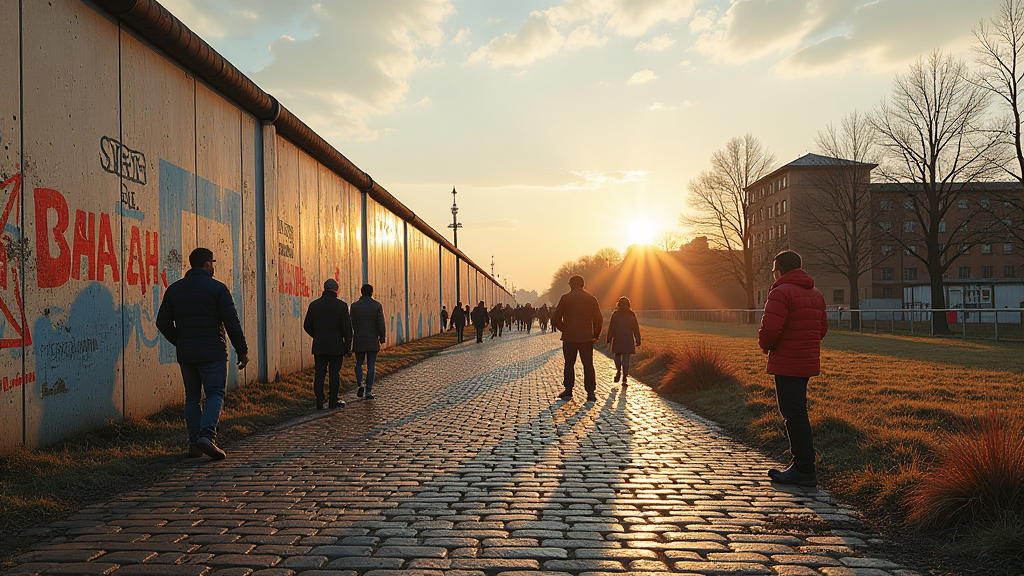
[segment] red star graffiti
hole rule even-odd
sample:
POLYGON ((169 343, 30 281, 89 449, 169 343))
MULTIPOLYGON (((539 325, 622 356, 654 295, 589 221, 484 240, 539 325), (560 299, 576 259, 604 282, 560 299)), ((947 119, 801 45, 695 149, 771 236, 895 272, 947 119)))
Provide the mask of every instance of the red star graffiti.
MULTIPOLYGON (((0 349, 15 348, 31 345, 31 338, 25 320, 24 303, 21 296, 17 262, 9 263, 8 256, 11 252, 12 242, 22 241, 14 239, 5 231, 12 217, 17 218, 21 187, 21 174, 17 174, 0 183, 0 202, 4 206, 0 221, 0 271, 0 309, 10 327, 19 335, 14 338, 0 338, 0 349), (13 305, 20 317, 16 318, 9 304, 13 305)), ((13 226, 20 229, 16 219, 13 226)))

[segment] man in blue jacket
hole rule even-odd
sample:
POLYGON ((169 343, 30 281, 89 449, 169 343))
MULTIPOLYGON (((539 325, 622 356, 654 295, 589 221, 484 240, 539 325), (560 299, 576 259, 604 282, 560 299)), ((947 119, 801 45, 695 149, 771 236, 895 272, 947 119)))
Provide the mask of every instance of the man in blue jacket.
POLYGON ((215 261, 212 251, 206 248, 196 248, 189 256, 190 269, 183 278, 175 282, 167 288, 157 316, 156 325, 161 334, 176 347, 177 357, 185 388, 185 416, 189 437, 189 457, 198 457, 204 454, 218 460, 226 458, 225 452, 217 446, 217 428, 226 388, 228 351, 225 339, 229 338, 237 354, 239 371, 248 363, 246 342, 229 289, 222 283, 214 279, 215 261), (205 404, 200 404, 203 391, 206 396, 205 404))

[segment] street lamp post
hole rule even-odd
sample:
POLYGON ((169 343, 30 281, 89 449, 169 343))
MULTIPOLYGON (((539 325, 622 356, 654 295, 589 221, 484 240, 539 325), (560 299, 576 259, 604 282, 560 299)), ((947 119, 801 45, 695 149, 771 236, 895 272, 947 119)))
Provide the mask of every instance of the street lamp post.
POLYGON ((453 194, 453 203, 451 208, 451 212, 453 216, 453 222, 447 226, 453 230, 453 243, 456 248, 458 247, 457 234, 458 229, 462 228, 463 226, 458 220, 457 215, 459 210, 456 203, 456 197, 457 191, 453 185, 452 196, 453 194))

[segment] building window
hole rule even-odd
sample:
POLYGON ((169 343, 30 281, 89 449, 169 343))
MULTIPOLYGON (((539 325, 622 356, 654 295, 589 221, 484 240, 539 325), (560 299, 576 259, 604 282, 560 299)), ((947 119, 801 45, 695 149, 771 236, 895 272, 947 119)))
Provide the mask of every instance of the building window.
POLYGON ((783 235, 787 235, 787 223, 786 225, 785 223, 781 225, 781 234, 783 235))
POLYGON ((882 292, 883 299, 884 298, 892 298, 894 295, 894 288, 892 287, 883 287, 882 292))
POLYGON ((914 201, 911 199, 906 199, 903 204, 905 209, 910 210, 914 209, 914 201))
POLYGON ((916 222, 912 221, 905 221, 903 229, 905 233, 914 233, 916 226, 916 222))
POLYGON ((984 254, 992 254, 992 244, 982 244, 981 247, 981 253, 984 254))
POLYGON ((918 267, 905 267, 903 271, 904 273, 904 280, 918 280, 918 267))
POLYGON ((1004 207, 1009 208, 1013 206, 1013 205, 1012 201, 1008 200, 1004 200, 1003 203, 1004 207))
POLYGON ((881 247, 881 251, 883 256, 887 256, 892 254, 892 246, 888 245, 882 245, 881 247))
POLYGON ((968 221, 964 221, 959 225, 960 231, 967 232, 968 230, 968 221))
POLYGON ((1011 265, 1005 265, 1004 268, 1003 274, 1005 278, 1012 278, 1016 277, 1016 273, 1015 266, 1011 265))
POLYGON ((776 217, 777 217, 781 214, 780 212, 780 208, 779 203, 776 203, 774 206, 774 212, 776 217))
POLYGON ((784 215, 787 211, 787 200, 783 200, 781 203, 782 214, 783 213, 784 215))
POLYGON ((886 281, 891 281, 895 280, 895 269, 892 267, 882 267, 881 270, 881 280, 886 281))
POLYGON ((916 244, 908 244, 904 249, 904 253, 905 255, 916 254, 916 248, 917 248, 916 244))
POLYGON ((884 210, 892 210, 893 208, 893 201, 891 200, 881 200, 881 209, 884 210))
POLYGON ((959 266, 958 275, 959 279, 967 279, 971 278, 971 266, 959 266))
POLYGON ((1013 220, 1011 219, 1003 219, 1002 221, 1004 225, 1005 225, 1008 227, 1012 227, 1013 225, 1013 220))
POLYGON ((969 206, 968 200, 964 199, 960 199, 958 202, 958 208, 963 209, 967 209, 969 206))
POLYGON ((769 231, 769 237, 768 235, 769 240, 773 240, 775 238, 774 233, 775 235, 775 229, 773 228, 769 228, 768 233, 769 231))
POLYGON ((843 304, 845 301, 845 293, 844 289, 833 289, 833 304, 843 304))
POLYGON ((940 220, 939 224, 938 225, 938 232, 942 233, 946 232, 946 225, 945 220, 940 220))
POLYGON ((962 244, 964 243, 960 244, 959 243, 958 249, 960 254, 968 254, 970 253, 970 249, 968 244, 962 244))
POLYGON ((881 229, 884 231, 890 231, 892 227, 892 226, 891 222, 880 222, 879 224, 881 229))
POLYGON ((981 276, 983 279, 994 278, 994 266, 981 266, 981 276))
POLYGON ((1011 243, 1004 243, 1003 246, 1003 253, 1006 254, 1013 254, 1013 244, 1011 243))
POLYGON ((980 200, 980 204, 981 208, 986 209, 990 208, 990 199, 988 198, 984 198, 980 200))

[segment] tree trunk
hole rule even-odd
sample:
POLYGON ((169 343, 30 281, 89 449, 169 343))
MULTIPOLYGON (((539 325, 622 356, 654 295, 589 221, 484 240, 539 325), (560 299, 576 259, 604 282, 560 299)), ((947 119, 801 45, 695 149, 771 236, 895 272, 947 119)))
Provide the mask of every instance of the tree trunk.
MULTIPOLYGON (((931 308, 933 310, 945 308, 944 284, 941 269, 930 271, 931 308)), ((945 312, 932 312, 932 333, 940 335, 950 334, 950 332, 945 312)))
POLYGON ((859 309, 860 305, 859 296, 859 275, 852 275, 848 277, 849 282, 850 294, 851 322, 851 331, 859 330, 860 326, 860 314, 859 309))

